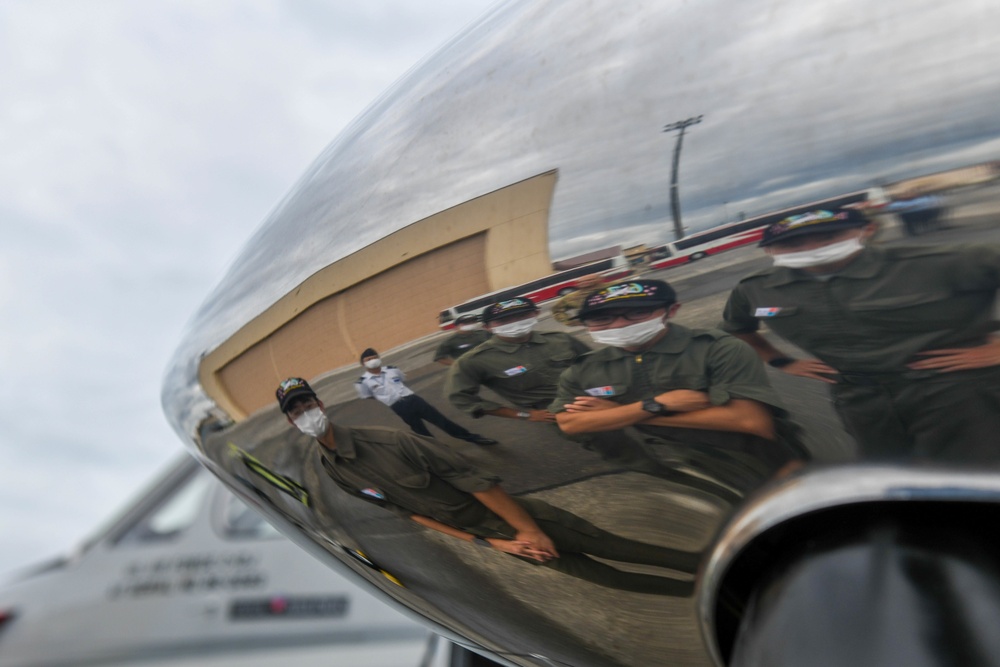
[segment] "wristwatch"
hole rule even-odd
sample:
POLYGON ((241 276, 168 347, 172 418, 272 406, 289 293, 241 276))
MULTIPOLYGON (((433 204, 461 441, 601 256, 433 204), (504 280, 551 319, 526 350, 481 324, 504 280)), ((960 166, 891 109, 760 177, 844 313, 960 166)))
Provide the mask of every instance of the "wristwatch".
POLYGON ((476 535, 472 542, 479 546, 486 548, 493 548, 489 541, 482 537, 476 535))
POLYGON ((530 418, 530 412, 524 411, 517 411, 516 416, 520 419, 525 419, 525 420, 530 418))
POLYGON ((770 360, 766 363, 772 367, 780 369, 793 363, 797 360, 790 357, 777 357, 770 360))
POLYGON ((641 403, 641 408, 645 411, 659 416, 671 413, 663 404, 657 401, 653 398, 646 398, 641 403))

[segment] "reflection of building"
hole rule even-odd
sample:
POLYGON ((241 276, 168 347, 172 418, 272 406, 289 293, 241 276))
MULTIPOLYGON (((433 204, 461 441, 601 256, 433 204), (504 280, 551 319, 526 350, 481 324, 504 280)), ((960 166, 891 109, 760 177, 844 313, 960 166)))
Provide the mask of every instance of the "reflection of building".
POLYGON ((567 270, 602 260, 610 259, 623 254, 620 244, 611 247, 595 251, 553 262, 553 270, 558 271, 567 270))
POLYGON ((551 274, 548 246, 548 214, 557 172, 547 172, 459 205, 416 222, 318 271, 203 358, 198 372, 205 391, 236 420, 274 402, 273 387, 286 375, 313 377, 336 368, 357 363, 359 352, 370 346, 386 350, 437 330, 436 316, 439 310, 481 294, 551 274))
POLYGON ((1000 162, 994 161, 930 174, 888 184, 882 187, 886 194, 892 199, 905 198, 922 194, 942 191, 956 188, 983 184, 1000 178, 1000 162))
POLYGON ((640 244, 623 249, 623 253, 629 261, 630 266, 639 267, 648 264, 648 256, 650 249, 644 244, 640 244))

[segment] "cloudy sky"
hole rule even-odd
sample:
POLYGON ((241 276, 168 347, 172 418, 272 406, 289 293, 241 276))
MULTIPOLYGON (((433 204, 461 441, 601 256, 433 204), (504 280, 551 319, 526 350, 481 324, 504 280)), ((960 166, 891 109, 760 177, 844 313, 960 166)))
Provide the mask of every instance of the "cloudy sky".
POLYGON ((251 232, 330 140, 392 82, 490 6, 494 0, 370 0, 360 3, 295 0, 132 1, 126 0, 3 0, 0 4, 0 482, 0 577, 35 561, 67 552, 144 486, 181 448, 162 415, 158 398, 162 375, 186 322, 219 279, 251 232))

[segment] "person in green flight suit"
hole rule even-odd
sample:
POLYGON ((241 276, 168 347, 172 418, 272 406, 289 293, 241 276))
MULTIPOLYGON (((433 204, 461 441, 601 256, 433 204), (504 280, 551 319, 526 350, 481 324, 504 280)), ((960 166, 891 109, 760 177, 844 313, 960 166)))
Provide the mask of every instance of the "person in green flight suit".
POLYGON ((551 306, 551 312, 554 319, 558 322, 568 327, 582 326, 577 316, 579 310, 586 298, 591 294, 601 289, 604 285, 604 280, 600 273, 582 277, 577 283, 574 290, 562 297, 551 306))
POLYGON ((873 247, 868 243, 877 228, 859 212, 848 208, 812 211, 780 220, 765 230, 760 244, 774 260, 774 266, 743 278, 733 290, 726 304, 721 328, 749 343, 764 362, 789 374, 829 383, 839 417, 858 443, 861 458, 879 460, 997 461, 1000 456, 995 440, 1000 428, 1000 341, 995 337, 994 302, 1000 282, 1000 250, 997 246, 873 247), (760 323, 810 356, 798 359, 778 349, 760 333, 760 323))
POLYGON ((785 419, 786 412, 769 382, 763 365, 749 346, 722 331, 690 329, 669 321, 680 307, 673 289, 665 281, 637 280, 608 286, 587 298, 579 315, 595 342, 608 346, 581 357, 560 378, 558 392, 549 409, 556 413, 558 426, 568 435, 613 431, 631 427, 647 435, 647 444, 664 443, 707 460, 714 458, 744 467, 747 478, 757 482, 791 462, 808 458, 808 453, 795 441, 793 425, 785 419))
POLYGON ((455 321, 457 331, 440 343, 436 349, 434 356, 434 361, 446 366, 452 365, 456 359, 490 338, 490 333, 482 329, 479 324, 479 316, 467 314, 459 316, 455 321))
POLYGON ((546 409, 554 396, 559 375, 576 359, 590 350, 585 344, 565 332, 533 332, 539 309, 530 299, 519 297, 491 304, 483 311, 482 320, 493 337, 458 359, 450 368, 444 386, 445 394, 452 404, 476 417, 486 415, 540 422, 553 422, 555 416, 546 409), (506 406, 479 396, 482 385, 488 387, 515 407, 506 406))
POLYGON ((601 529, 576 515, 536 499, 511 498, 500 485, 500 478, 478 467, 442 443, 404 430, 369 427, 347 427, 332 423, 327 417, 322 403, 306 380, 294 377, 284 380, 276 390, 277 403, 289 422, 301 432, 317 440, 320 446, 320 464, 328 477, 345 492, 443 534, 490 549, 494 549, 603 586, 634 592, 686 597, 693 593, 694 581, 672 577, 627 572, 598 561, 590 556, 616 561, 657 566, 694 575, 701 554, 630 540, 601 529))

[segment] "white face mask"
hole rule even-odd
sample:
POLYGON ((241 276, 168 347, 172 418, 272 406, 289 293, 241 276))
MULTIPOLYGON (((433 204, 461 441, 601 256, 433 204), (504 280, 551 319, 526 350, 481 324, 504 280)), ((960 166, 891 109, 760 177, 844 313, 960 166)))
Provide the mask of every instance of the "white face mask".
POLYGON ((641 345, 649 341, 666 328, 665 320, 661 317, 613 329, 607 329, 589 332, 591 337, 596 343, 618 347, 633 347, 641 345))
POLYGON ((518 338, 524 336, 532 331, 538 320, 537 316, 527 319, 492 327, 492 332, 496 335, 509 338, 518 338))
POLYGON ((373 369, 381 367, 381 358, 374 358, 365 361, 364 366, 369 369, 373 369))
POLYGON ((854 238, 809 250, 782 254, 772 256, 775 267, 804 268, 833 263, 846 259, 864 248, 858 236, 854 238))
POLYGON ((465 324, 457 326, 460 331, 467 332, 476 330, 479 328, 478 324, 465 324))
POLYGON ((328 420, 322 409, 316 407, 305 412, 293 421, 294 425, 303 433, 312 437, 320 437, 327 432, 329 425, 328 420))

